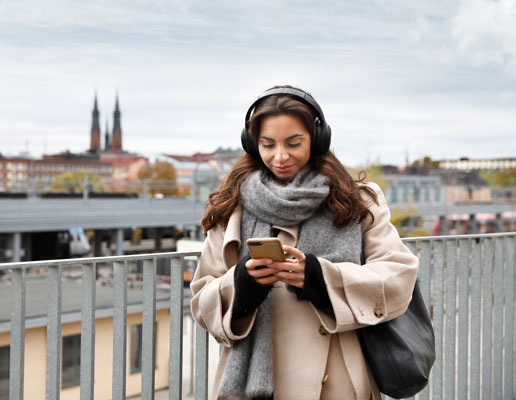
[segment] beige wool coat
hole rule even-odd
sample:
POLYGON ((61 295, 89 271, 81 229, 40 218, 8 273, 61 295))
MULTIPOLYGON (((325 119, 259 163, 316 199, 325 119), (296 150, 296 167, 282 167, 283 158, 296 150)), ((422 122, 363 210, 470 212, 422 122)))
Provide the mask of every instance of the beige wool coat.
MULTIPOLYGON (((273 383, 275 400, 356 399, 379 398, 375 384, 369 373, 355 330, 364 326, 373 325, 390 320, 404 313, 410 301, 418 267, 418 260, 400 240, 398 233, 390 221, 390 213, 383 194, 378 185, 369 183, 377 194, 379 205, 368 199, 369 208, 374 216, 374 221, 371 225, 369 217, 361 223, 366 264, 360 265, 348 262, 334 263, 318 257, 333 310, 332 314, 325 313, 306 301, 301 301, 280 282, 273 284, 273 383)), ((191 306, 195 320, 224 346, 219 362, 212 394, 213 399, 217 399, 217 393, 229 352, 234 342, 247 336, 252 328, 256 314, 232 322, 232 312, 234 296, 234 267, 238 260, 238 250, 240 246, 240 231, 241 209, 237 208, 230 218, 226 230, 218 226, 208 232, 196 272, 191 283, 193 295, 191 306)), ((280 230, 279 237, 283 243, 295 247, 298 237, 298 226, 286 227, 274 226, 280 230)))

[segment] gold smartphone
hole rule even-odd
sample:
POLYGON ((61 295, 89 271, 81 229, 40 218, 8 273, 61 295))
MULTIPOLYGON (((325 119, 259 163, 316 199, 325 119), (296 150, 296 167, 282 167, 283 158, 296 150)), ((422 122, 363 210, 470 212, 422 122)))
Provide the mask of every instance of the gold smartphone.
POLYGON ((272 238, 251 238, 247 240, 247 244, 251 258, 255 259, 264 258, 269 258, 275 261, 285 261, 285 256, 282 247, 281 241, 277 238, 272 238))

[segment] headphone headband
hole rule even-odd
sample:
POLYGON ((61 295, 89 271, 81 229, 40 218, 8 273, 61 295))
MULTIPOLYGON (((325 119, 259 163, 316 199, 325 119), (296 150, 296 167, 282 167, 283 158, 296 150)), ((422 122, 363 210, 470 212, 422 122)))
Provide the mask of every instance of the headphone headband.
POLYGON ((245 119, 245 124, 241 134, 241 141, 243 149, 249 154, 254 157, 260 157, 257 145, 251 136, 247 125, 252 113, 259 102, 266 97, 277 95, 291 95, 298 101, 303 103, 317 113, 313 120, 313 131, 311 135, 311 157, 326 154, 329 150, 331 139, 331 128, 326 122, 324 115, 321 108, 315 99, 307 93, 298 89, 286 87, 280 87, 267 90, 258 96, 248 109, 245 119))
POLYGON ((245 121, 246 125, 256 105, 264 98, 275 95, 290 95, 295 96, 297 100, 301 101, 309 106, 317 112, 318 116, 324 124, 326 123, 323 111, 319 105, 312 96, 305 92, 304 91, 292 88, 273 88, 275 89, 270 89, 260 94, 257 99, 253 102, 246 113, 245 121))

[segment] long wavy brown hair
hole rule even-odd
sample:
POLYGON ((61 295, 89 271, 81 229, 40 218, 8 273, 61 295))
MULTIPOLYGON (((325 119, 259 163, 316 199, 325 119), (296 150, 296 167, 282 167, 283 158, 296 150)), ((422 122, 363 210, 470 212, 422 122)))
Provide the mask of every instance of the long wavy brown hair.
MULTIPOLYGON (((360 184, 365 182, 366 176, 364 170, 360 174, 356 181, 332 152, 330 150, 325 154, 311 157, 309 163, 315 171, 327 177, 330 183, 330 194, 321 207, 327 207, 335 214, 334 223, 335 227, 343 227, 355 220, 361 221, 368 216, 374 221, 374 217, 360 193, 365 192, 377 203, 377 195, 370 187, 360 184)), ((232 169, 228 172, 219 188, 211 193, 206 203, 204 214, 201 223, 205 232, 220 224, 225 228, 231 215, 239 204, 240 187, 249 174, 257 170, 267 168, 260 158, 245 153, 236 162, 232 169)), ((260 130, 262 119, 269 116, 286 114, 295 116, 302 121, 311 136, 313 135, 313 121, 316 115, 310 107, 299 101, 294 96, 281 94, 265 97, 255 108, 254 112, 248 122, 248 127, 252 138, 256 143, 260 134, 260 130)), ((293 88, 290 86, 277 86, 273 88, 284 87, 293 88)))

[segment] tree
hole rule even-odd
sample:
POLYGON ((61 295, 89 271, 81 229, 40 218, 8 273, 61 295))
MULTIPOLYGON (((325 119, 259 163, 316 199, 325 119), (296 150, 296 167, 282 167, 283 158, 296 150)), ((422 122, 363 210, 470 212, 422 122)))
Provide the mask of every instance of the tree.
POLYGON ((147 189, 152 195, 158 194, 169 195, 167 196, 177 195, 178 191, 176 183, 176 172, 175 167, 171 163, 164 161, 155 161, 157 162, 145 164, 138 172, 138 178, 146 181, 147 189))
POLYGON ((494 186, 516 186, 516 168, 510 168, 501 170, 497 171, 489 170, 484 170, 480 171, 480 175, 483 180, 489 185, 494 186))
POLYGON ((495 175, 495 183, 496 185, 505 186, 516 186, 516 168, 507 168, 509 169, 505 169, 498 171, 495 175))
POLYGON ((85 177, 87 177, 87 183, 89 187, 89 191, 96 192, 105 192, 105 184, 101 176, 88 171, 80 171, 78 172, 69 172, 63 173, 55 177, 49 190, 55 193, 82 193, 84 190, 85 177))
POLYGON ((355 180, 362 179, 365 172, 366 182, 373 182, 377 183, 384 192, 386 191, 389 185, 387 181, 385 180, 383 171, 380 165, 370 165, 363 169, 347 168, 351 175, 355 180))
POLYGON ((428 156, 424 156, 422 160, 415 160, 412 164, 413 167, 416 167, 423 166, 429 169, 439 169, 440 167, 440 162, 438 161, 433 160, 428 156))

